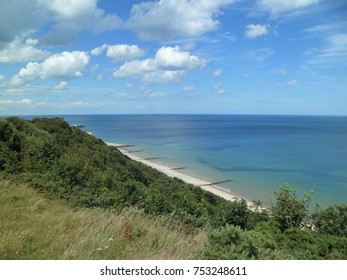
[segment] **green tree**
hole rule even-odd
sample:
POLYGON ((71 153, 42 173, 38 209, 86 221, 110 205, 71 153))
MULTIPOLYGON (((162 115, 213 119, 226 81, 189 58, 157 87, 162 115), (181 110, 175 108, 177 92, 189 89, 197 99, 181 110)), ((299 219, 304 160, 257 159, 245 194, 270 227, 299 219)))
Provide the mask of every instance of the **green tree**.
POLYGON ((280 229, 282 232, 290 228, 301 227, 306 226, 309 210, 308 208, 311 197, 312 192, 305 193, 301 199, 296 196, 296 190, 290 188, 288 184, 280 187, 280 191, 275 192, 275 196, 276 200, 274 204, 271 209, 273 217, 278 224, 280 229))
POLYGON ((343 236, 347 237, 347 203, 342 205, 336 205, 330 206, 325 209, 321 209, 318 205, 318 207, 312 216, 312 221, 316 231, 323 234, 327 234, 339 236, 343 236))

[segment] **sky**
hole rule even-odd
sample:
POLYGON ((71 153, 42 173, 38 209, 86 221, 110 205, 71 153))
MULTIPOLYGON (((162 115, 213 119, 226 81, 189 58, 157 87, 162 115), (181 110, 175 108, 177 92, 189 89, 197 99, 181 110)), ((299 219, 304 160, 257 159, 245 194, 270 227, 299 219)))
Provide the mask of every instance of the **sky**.
POLYGON ((0 115, 120 114, 284 114, 307 115, 347 115, 347 0, 161 0, 157 1, 119 0, 0 0, 0 115))

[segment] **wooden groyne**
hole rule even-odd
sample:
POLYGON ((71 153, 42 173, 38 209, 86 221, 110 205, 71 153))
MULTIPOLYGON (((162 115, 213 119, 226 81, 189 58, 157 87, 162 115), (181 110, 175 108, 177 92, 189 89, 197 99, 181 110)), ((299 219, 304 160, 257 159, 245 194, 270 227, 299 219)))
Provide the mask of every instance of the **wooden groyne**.
POLYGON ((200 187, 205 186, 211 186, 220 184, 232 181, 230 180, 222 180, 224 181, 220 181, 212 183, 205 184, 199 185, 200 187))

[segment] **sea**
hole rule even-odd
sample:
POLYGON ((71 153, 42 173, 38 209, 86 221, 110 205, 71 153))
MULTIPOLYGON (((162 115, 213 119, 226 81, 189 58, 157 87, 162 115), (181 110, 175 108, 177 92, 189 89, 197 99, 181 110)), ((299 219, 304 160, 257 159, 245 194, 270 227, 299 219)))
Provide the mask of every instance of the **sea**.
POLYGON ((145 158, 149 157, 159 163, 178 168, 183 168, 179 171, 213 182, 228 181, 218 186, 249 200, 260 200, 266 203, 271 203, 274 199, 274 192, 286 184, 297 190, 299 196, 308 191, 313 191, 311 206, 318 203, 323 207, 334 204, 347 203, 347 117, 331 116, 292 116, 260 115, 68 115, 63 117, 72 125, 80 124, 84 125, 83 130, 90 132, 96 137, 106 141, 130 145, 127 150, 145 158))

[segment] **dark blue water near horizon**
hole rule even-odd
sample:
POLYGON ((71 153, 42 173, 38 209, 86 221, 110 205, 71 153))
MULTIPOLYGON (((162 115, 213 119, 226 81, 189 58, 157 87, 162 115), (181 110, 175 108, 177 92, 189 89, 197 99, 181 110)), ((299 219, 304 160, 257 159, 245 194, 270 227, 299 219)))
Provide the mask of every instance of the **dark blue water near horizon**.
POLYGON ((301 192, 314 190, 312 200, 323 205, 339 203, 347 203, 347 117, 307 116, 236 115, 82 115, 76 116, 68 115, 63 117, 71 124, 85 124, 84 130, 91 132, 97 137, 107 141, 119 143, 134 144, 130 150, 140 150, 139 155, 143 156, 158 157, 158 161, 177 167, 184 166, 188 167, 184 172, 212 181, 232 180, 220 186, 248 199, 259 199, 265 201, 270 201, 278 187, 287 183, 301 192))

